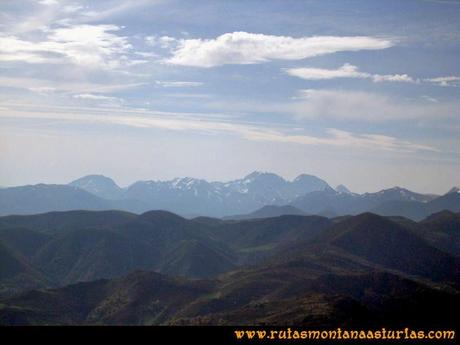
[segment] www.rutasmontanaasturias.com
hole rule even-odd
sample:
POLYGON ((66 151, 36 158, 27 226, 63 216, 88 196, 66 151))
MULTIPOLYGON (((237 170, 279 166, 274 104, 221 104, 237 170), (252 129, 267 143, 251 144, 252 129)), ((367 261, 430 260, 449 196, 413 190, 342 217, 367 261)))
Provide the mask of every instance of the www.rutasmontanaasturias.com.
POLYGON ((435 340, 455 340, 456 334, 454 330, 414 330, 407 328, 396 330, 388 330, 384 328, 377 330, 348 330, 339 328, 332 330, 302 330, 287 328, 286 329, 266 330, 261 329, 247 330, 235 330, 234 335, 236 339, 245 340, 258 340, 262 339, 271 340, 293 340, 297 339, 302 340, 308 339, 321 340, 408 340, 420 340, 424 339, 435 340))

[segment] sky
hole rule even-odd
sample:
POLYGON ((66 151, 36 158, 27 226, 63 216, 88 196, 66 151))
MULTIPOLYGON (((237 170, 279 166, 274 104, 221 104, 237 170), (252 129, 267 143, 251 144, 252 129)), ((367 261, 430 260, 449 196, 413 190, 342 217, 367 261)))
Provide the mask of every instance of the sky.
POLYGON ((118 0, 96 1, 61 0, 1 0, 0 5, 0 186, 46 183, 67 183, 86 174, 101 174, 111 177, 122 187, 139 180, 165 180, 184 176, 223 181, 240 178, 255 170, 273 172, 291 180, 301 173, 314 174, 334 186, 342 183, 355 192, 371 192, 398 186, 425 193, 444 193, 460 181, 460 0, 319 1, 282 0, 276 1, 237 0, 231 1, 118 0))

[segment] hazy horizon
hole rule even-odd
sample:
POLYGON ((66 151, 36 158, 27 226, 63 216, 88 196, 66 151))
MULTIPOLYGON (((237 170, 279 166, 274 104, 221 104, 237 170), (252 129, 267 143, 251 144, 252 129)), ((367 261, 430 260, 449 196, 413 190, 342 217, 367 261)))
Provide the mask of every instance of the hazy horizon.
POLYGON ((214 181, 227 181, 240 178, 254 171, 274 172, 289 181, 303 173, 314 175, 334 186, 341 184, 358 193, 377 191, 398 186, 417 192, 443 194, 460 183, 460 64, 460 1, 419 0, 374 2, 362 1, 234 1, 230 2, 145 0, 139 1, 29 0, 21 2, 7 0, 0 3, 0 187, 42 183, 66 183, 88 174, 103 174, 124 187, 138 180, 167 180, 186 176, 214 181))

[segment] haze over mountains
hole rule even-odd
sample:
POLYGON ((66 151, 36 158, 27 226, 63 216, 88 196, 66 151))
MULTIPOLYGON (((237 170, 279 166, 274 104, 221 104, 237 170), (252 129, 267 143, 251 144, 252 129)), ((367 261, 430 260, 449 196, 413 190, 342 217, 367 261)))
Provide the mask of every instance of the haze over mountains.
POLYGON ((121 188, 110 178, 100 175, 89 175, 76 180, 66 185, 49 185, 41 184, 0 189, 0 215, 19 214, 32 214, 51 211, 82 210, 108 210, 115 209, 138 213, 159 209, 167 210, 186 217, 202 216, 221 217, 252 218, 250 214, 266 206, 274 206, 269 210, 260 211, 265 216, 274 216, 282 214, 316 214, 330 217, 367 212, 372 212, 383 215, 400 215, 416 220, 420 220, 435 212, 443 210, 460 211, 460 194, 455 187, 445 195, 439 196, 416 193, 403 188, 397 187, 374 193, 359 194, 350 192, 345 186, 340 185, 333 189, 323 180, 315 176, 303 174, 291 181, 287 181, 278 175, 271 173, 254 172, 241 179, 227 182, 209 182, 201 179, 187 178, 178 178, 168 181, 139 181, 125 188, 121 188))

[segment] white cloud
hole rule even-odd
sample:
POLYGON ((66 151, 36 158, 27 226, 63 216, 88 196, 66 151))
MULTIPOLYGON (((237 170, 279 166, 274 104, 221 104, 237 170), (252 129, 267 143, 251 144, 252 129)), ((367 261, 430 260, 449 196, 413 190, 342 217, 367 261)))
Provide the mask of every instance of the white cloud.
POLYGON ((271 60, 299 60, 315 56, 344 51, 356 51, 368 49, 384 49, 392 46, 392 42, 387 39, 362 36, 349 37, 319 36, 297 38, 286 36, 279 36, 241 32, 225 33, 213 39, 177 39, 177 46, 173 51, 173 56, 165 61, 171 64, 206 68, 228 64, 252 64, 265 62, 271 60))
POLYGON ((340 78, 351 78, 370 79, 376 82, 394 82, 417 83, 423 83, 421 82, 429 83, 440 86, 460 86, 460 76, 447 76, 431 78, 426 78, 421 80, 412 77, 407 74, 373 74, 359 71, 359 67, 347 63, 336 69, 311 68, 307 67, 285 69, 286 73, 292 76, 307 80, 320 80, 340 78))
POLYGON ((113 25, 75 25, 77 26, 63 27, 49 30, 45 38, 39 41, 29 41, 23 40, 14 36, 0 36, 0 61, 19 61, 29 63, 72 63, 83 66, 97 68, 114 68, 119 67, 122 63, 122 56, 132 48, 126 37, 119 36, 113 33, 121 28, 117 26, 113 25))
POLYGON ((155 83, 160 86, 163 87, 170 88, 174 88, 193 87, 202 86, 203 84, 202 82, 188 81, 156 81, 155 83))
POLYGON ((119 98, 108 96, 93 94, 76 94, 78 95, 73 95, 73 98, 80 99, 97 100, 114 101, 118 101, 119 99, 119 98))
POLYGON ((386 82, 384 81, 393 82, 402 82, 413 83, 417 81, 414 79, 406 74, 383 75, 382 75, 376 74, 372 75, 373 82, 386 82))
POLYGON ((61 28, 53 30, 48 37, 57 49, 55 49, 75 63, 88 66, 105 67, 117 67, 120 63, 119 56, 132 48, 126 37, 118 36, 112 32, 120 30, 119 26, 111 25, 79 25, 68 28, 61 28))
POLYGON ((424 80, 426 81, 440 86, 460 86, 460 76, 445 76, 443 77, 430 78, 424 80))
POLYGON ((47 52, 43 49, 40 50, 41 47, 35 43, 21 40, 13 36, 0 36, 0 61, 23 61, 31 63, 42 63, 48 61, 53 60, 51 59, 58 60, 53 57, 47 57, 42 54, 47 52))
POLYGON ((308 80, 320 80, 324 79, 345 78, 368 78, 370 74, 357 71, 358 67, 347 63, 339 68, 334 70, 330 69, 312 68, 295 68, 287 69, 286 71, 289 75, 308 80))
POLYGON ((287 74, 306 80, 319 80, 341 78, 350 78, 371 79, 375 82, 409 82, 413 83, 416 82, 414 79, 406 74, 383 75, 377 74, 372 74, 359 71, 358 67, 347 63, 336 69, 308 68, 296 68, 286 69, 287 74))

